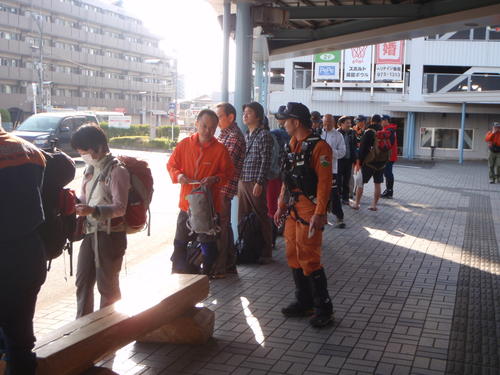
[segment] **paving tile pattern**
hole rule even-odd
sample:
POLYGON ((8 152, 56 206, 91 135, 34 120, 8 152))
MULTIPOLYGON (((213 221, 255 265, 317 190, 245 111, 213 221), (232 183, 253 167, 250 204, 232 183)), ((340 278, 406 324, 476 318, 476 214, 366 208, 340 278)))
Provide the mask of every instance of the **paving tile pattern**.
POLYGON ((468 211, 462 257, 457 286, 457 293, 451 332, 446 374, 500 374, 500 256, 495 234, 490 199, 481 194, 472 194, 468 211))

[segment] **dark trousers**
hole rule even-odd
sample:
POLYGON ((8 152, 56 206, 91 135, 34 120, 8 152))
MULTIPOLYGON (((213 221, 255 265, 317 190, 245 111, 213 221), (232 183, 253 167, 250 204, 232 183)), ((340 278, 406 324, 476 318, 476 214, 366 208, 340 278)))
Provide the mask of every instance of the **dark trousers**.
POLYGON ((384 170, 384 174, 386 181, 386 189, 389 191, 393 191, 394 182, 393 167, 394 162, 389 161, 389 162, 386 163, 384 170))
POLYGON ((347 201, 349 200, 350 187, 349 189, 352 170, 352 160, 348 159, 339 159, 338 162, 338 174, 337 172, 338 179, 337 183, 342 200, 347 201))
POLYGON ((108 306, 119 300, 121 296, 119 284, 119 276, 127 244, 126 232, 112 232, 108 234, 105 232, 97 232, 97 244, 94 233, 85 235, 80 247, 78 258, 77 271, 76 276, 77 318, 94 312, 94 287, 97 281, 98 290, 101 296, 100 303, 100 308, 108 306))
POLYGON ((172 273, 190 273, 191 267, 188 263, 188 259, 187 246, 190 241, 199 241, 203 255, 203 273, 207 275, 211 273, 213 267, 217 259, 217 253, 216 236, 212 236, 205 234, 190 234, 190 231, 187 227, 186 223, 188 219, 188 213, 181 210, 178 215, 176 231, 174 241, 174 251, 171 257, 172 265, 172 273))
POLYGON ((331 192, 330 201, 330 208, 332 213, 336 216, 338 220, 343 220, 344 216, 340 199, 339 189, 337 184, 338 180, 338 174, 333 174, 332 188, 331 192))
POLYGON ((11 241, 0 241, 0 335, 4 336, 0 343, 0 354, 3 350, 6 355, 8 375, 35 375, 36 363, 36 357, 32 351, 35 341, 33 326, 33 320, 37 296, 41 286, 45 280, 46 274, 46 262, 42 243, 37 233, 35 232, 11 241))
POLYGON ((234 237, 231 222, 231 198, 224 196, 221 199, 220 226, 222 228, 217 241, 217 259, 214 271, 215 274, 224 274, 229 270, 235 267, 236 263, 236 256, 234 244, 234 237))

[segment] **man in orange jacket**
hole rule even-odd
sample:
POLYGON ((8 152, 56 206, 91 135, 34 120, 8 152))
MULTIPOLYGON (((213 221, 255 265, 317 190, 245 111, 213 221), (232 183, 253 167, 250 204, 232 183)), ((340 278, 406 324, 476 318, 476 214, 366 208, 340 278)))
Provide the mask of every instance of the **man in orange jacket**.
POLYGON ((491 131, 486 134, 485 140, 488 144, 490 152, 488 161, 489 163, 489 173, 490 183, 500 182, 500 122, 495 122, 491 131))
POLYGON ((181 188, 179 204, 180 212, 178 216, 176 232, 174 242, 174 251, 171 259, 173 273, 189 273, 190 267, 187 260, 187 243, 196 239, 201 245, 203 256, 203 272, 209 275, 217 256, 216 236, 202 233, 197 235, 191 234, 186 224, 188 219, 189 202, 186 198, 192 190, 201 184, 209 187, 214 204, 215 212, 221 213, 220 190, 233 176, 234 168, 231 158, 225 146, 217 140, 214 136, 218 123, 218 118, 215 112, 205 109, 199 113, 196 123, 197 132, 190 137, 182 140, 176 147, 168 162, 167 167, 173 183, 181 183, 181 188))
POLYGON ((284 182, 278 203, 278 209, 274 218, 277 226, 284 215, 289 215, 285 224, 286 257, 292 272, 296 288, 296 301, 281 310, 286 317, 300 317, 313 315, 309 323, 315 327, 323 327, 332 323, 333 308, 327 288, 327 279, 321 261, 322 232, 327 220, 327 208, 332 186, 332 151, 329 145, 318 136, 313 133, 309 109, 303 104, 290 102, 285 109, 276 114, 277 118, 286 119, 285 127, 291 138, 283 171, 285 175, 284 182), (288 203, 284 200, 288 196, 288 203))

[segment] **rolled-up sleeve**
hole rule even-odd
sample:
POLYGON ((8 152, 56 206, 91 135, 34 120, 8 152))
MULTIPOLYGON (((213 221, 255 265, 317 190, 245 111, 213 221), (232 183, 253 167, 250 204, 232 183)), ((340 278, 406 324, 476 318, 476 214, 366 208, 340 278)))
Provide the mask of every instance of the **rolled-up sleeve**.
POLYGON ((125 215, 128 202, 128 196, 130 188, 130 175, 126 168, 122 166, 116 166, 111 172, 109 187, 111 195, 111 204, 98 206, 99 216, 99 220, 105 220, 123 216, 125 215))

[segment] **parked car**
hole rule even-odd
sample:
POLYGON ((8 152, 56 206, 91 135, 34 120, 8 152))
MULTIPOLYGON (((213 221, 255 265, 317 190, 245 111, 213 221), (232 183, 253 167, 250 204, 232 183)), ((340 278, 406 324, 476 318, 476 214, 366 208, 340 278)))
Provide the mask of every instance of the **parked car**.
POLYGON ((66 153, 72 156, 78 156, 78 153, 70 146, 70 141, 73 134, 82 124, 89 123, 94 123, 99 124, 95 115, 88 114, 80 112, 50 112, 46 113, 41 113, 33 115, 28 118, 20 125, 16 129, 13 134, 31 142, 40 148, 48 148, 55 142, 57 147, 66 153))

